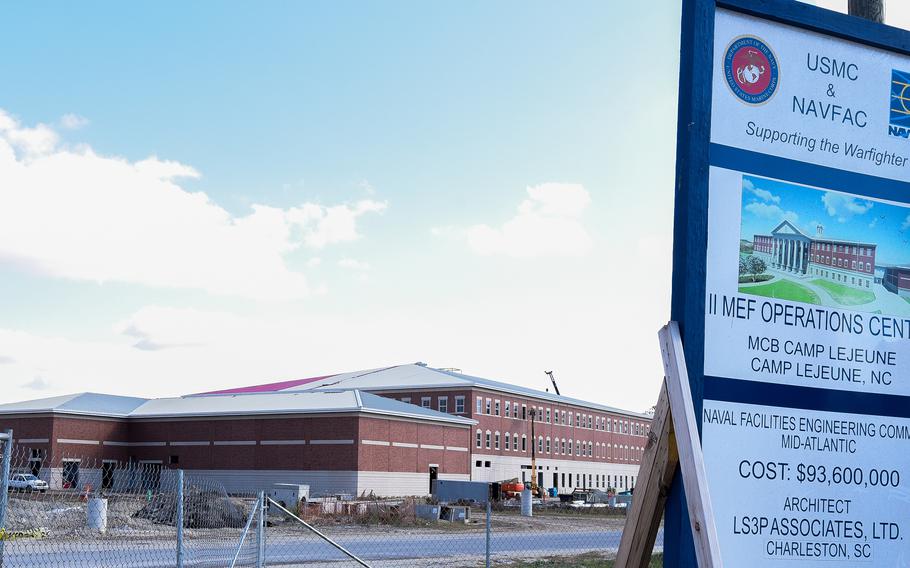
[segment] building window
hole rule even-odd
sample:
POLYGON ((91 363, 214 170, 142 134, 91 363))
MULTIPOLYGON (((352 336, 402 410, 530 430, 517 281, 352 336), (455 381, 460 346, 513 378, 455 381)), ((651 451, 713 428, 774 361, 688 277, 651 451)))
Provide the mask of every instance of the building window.
POLYGON ((563 425, 567 424, 566 423, 566 413, 565 411, 561 411, 560 423, 563 425))
POLYGON ((587 417, 587 428, 589 429, 593 429, 593 422, 592 417, 593 416, 589 415, 587 417))
POLYGON ((537 447, 537 453, 542 455, 543 451, 543 437, 539 435, 537 447))
POLYGON ((521 417, 522 421, 527 419, 527 406, 524 404, 522 404, 521 409, 521 417))
POLYGON ((478 429, 476 432, 476 445, 477 449, 482 447, 482 434, 481 430, 478 429))
POLYGON ((492 407, 492 402, 490 398, 486 398, 485 409, 487 415, 493 414, 492 413, 491 409, 492 407))
POLYGON ((517 402, 513 402, 513 417, 517 419, 519 416, 519 406, 517 402))
POLYGON ((560 453, 564 455, 566 452, 566 440, 561 438, 560 443, 560 453))
POLYGON ((505 401, 504 406, 504 415, 505 417, 509 417, 511 413, 510 405, 510 401, 505 401))
POLYGON ((521 449, 522 453, 527 451, 527 440, 526 435, 522 435, 521 445, 521 449))
POLYGON ((854 260, 855 261, 851 261, 851 268, 855 270, 856 268, 856 261, 854 260))
POLYGON ((498 450, 500 449, 500 432, 497 431, 495 434, 495 449, 498 450))
POLYGON ((552 409, 548 408, 546 410, 546 423, 551 423, 551 410, 552 409))
POLYGON ((500 415, 500 410, 501 406, 499 405, 501 404, 499 400, 495 400, 494 413, 495 417, 500 415))
POLYGON ((871 265, 870 263, 866 263, 866 271, 871 271, 871 265))
POLYGON ((479 397, 476 400, 476 413, 478 414, 482 414, 483 406, 482 399, 483 398, 479 397))
POLYGON ((510 433, 506 432, 504 439, 505 450, 508 451, 511 449, 511 437, 510 433))
POLYGON ((465 409, 465 396, 455 396, 455 413, 464 413, 465 409))
POLYGON ((490 449, 491 447, 491 431, 486 431, 485 436, 485 445, 486 449, 490 449))
POLYGON ((571 439, 569 439, 568 444, 568 455, 572 455, 573 451, 573 440, 571 439))
POLYGON ((519 447, 518 438, 518 434, 514 434, 513 439, 513 447, 514 451, 518 451, 519 447))
POLYGON ((552 438, 548 437, 546 439, 546 444, 545 451, 547 454, 551 453, 551 439, 552 438))
POLYGON ((448 413, 448 397, 439 397, 438 400, 438 408, 439 412, 448 413))
POLYGON ((431 397, 422 397, 421 400, 421 406, 424 408, 430 408, 431 404, 431 397))

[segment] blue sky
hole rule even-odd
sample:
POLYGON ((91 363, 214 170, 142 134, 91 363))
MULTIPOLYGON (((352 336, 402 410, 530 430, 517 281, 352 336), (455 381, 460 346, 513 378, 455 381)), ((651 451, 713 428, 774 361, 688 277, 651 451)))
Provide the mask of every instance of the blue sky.
POLYGON ((788 220, 810 236, 815 236, 817 226, 822 224, 825 237, 878 244, 875 261, 890 264, 901 264, 910 263, 910 208, 854 195, 817 189, 776 180, 744 175, 742 197, 742 239, 752 240, 755 234, 769 234, 782 220, 788 220))
POLYGON ((22 55, 0 59, 0 72, 12 89, 0 91, 0 122, 11 157, 4 166, 7 231, 0 233, 0 378, 14 387, 1 396, 8 401, 82 390, 164 395, 420 360, 542 388, 549 385, 543 370, 555 370, 563 391, 638 410, 652 405, 662 376, 654 335, 668 313, 679 15, 675 2, 649 12, 621 3, 472 2, 455 4, 399 2, 137 3, 63 2, 38 7, 23 3, 5 7, 5 18, 20 23, 0 36, 3 51, 22 55))
POLYGON ((642 411, 654 403, 662 375, 655 334, 668 317, 679 39, 679 2, 668 0, 647 5, 624 2, 175 2, 82 2, 6 3, 0 63, 0 318, 0 402, 88 390, 146 396, 169 395, 417 361, 542 388, 549 386, 544 370, 554 370, 563 393, 642 411))

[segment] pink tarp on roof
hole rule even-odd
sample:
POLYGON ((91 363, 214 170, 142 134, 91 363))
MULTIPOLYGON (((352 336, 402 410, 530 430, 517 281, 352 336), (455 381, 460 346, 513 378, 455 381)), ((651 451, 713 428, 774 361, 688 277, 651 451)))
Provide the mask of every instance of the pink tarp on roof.
POLYGON ((252 393, 275 392, 332 377, 336 375, 323 376, 290 380, 264 384, 228 389, 199 393, 204 395, 215 394, 233 394, 252 393))

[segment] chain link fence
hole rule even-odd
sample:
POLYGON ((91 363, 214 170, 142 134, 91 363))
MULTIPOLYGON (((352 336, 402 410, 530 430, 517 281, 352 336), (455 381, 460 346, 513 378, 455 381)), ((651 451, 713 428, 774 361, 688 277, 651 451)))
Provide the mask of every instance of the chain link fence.
MULTIPOLYGON (((16 446, 4 456, 4 469, 9 468, 3 480, 4 490, 0 498, 5 504, 5 517, 0 535, 4 551, 0 565, 4 568, 58 566, 89 567, 223 567, 231 565, 243 530, 255 508, 253 499, 242 496, 229 496, 218 482, 162 467, 160 463, 140 463, 90 459, 67 455, 57 457, 16 446)), ((239 548, 236 566, 256 566, 259 533, 253 531, 239 548)))
MULTIPOLYGON (((265 558, 267 566, 399 567, 475 567, 487 565, 524 567, 553 566, 609 566, 618 549, 625 521, 625 508, 563 501, 559 499, 535 500, 532 516, 522 516, 519 500, 507 500, 491 504, 449 505, 434 503, 427 499, 341 499, 326 497, 298 504, 296 514, 270 504, 267 516, 265 558), (311 527, 323 533, 332 543, 315 534, 311 527)), ((662 531, 656 543, 657 550, 662 549, 662 531)))
MULTIPOLYGON (((154 463, 99 461, 73 456, 48 456, 27 448, 12 447, 0 436, 3 447, 3 491, 0 495, 0 568, 57 566, 122 568, 267 566, 296 567, 476 567, 485 565, 523 567, 556 566, 608 566, 618 547, 625 522, 625 507, 602 502, 580 502, 567 497, 535 500, 532 516, 524 516, 518 499, 506 499, 489 504, 440 504, 425 498, 378 498, 371 496, 326 495, 292 501, 269 493, 268 487, 258 494, 228 495, 218 482, 154 463)), ((662 549, 662 531, 655 546, 662 549)))

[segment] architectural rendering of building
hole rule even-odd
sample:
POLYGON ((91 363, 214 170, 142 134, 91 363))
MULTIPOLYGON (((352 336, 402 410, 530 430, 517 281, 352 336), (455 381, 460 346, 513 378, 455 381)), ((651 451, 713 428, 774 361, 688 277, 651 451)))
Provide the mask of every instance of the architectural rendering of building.
POLYGON ((894 293, 904 296, 910 297, 910 266, 884 266, 883 269, 882 283, 885 288, 894 293))
POLYGON ((875 280, 874 270, 877 244, 828 238, 823 236, 823 227, 819 224, 816 237, 809 237, 788 221, 783 221, 768 235, 755 235, 753 241, 753 254, 765 261, 769 268, 798 275, 827 279, 841 284, 857 288, 871 289, 875 280))
POLYGON ((83 394, 0 405, 0 428, 13 428, 17 447, 32 454, 33 469, 54 485, 91 483, 104 486, 104 471, 79 466, 82 459, 93 463, 132 464, 146 483, 156 483, 177 467, 216 478, 232 491, 246 491, 279 482, 309 484, 313 495, 336 493, 391 495, 427 495, 434 479, 530 480, 532 448, 537 453, 538 484, 565 492, 578 488, 633 488, 650 426, 650 416, 416 363, 350 373, 279 382, 166 399, 147 399, 95 394, 83 394))

